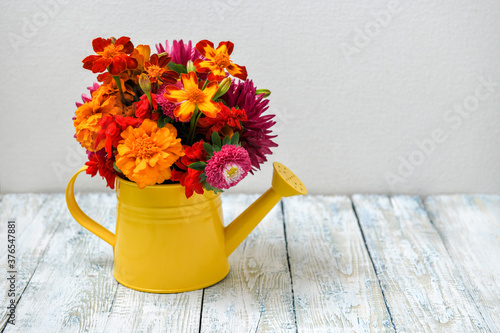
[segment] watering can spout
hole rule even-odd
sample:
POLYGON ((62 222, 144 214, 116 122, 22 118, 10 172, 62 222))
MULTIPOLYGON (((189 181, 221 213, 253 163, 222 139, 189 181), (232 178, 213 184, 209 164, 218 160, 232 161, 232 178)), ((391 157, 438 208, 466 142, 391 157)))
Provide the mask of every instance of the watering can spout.
POLYGON ((240 215, 225 228, 225 247, 226 255, 229 256, 279 201, 284 197, 307 194, 307 189, 297 176, 290 170, 281 163, 275 162, 273 164, 274 171, 273 172, 272 187, 269 189, 240 215))

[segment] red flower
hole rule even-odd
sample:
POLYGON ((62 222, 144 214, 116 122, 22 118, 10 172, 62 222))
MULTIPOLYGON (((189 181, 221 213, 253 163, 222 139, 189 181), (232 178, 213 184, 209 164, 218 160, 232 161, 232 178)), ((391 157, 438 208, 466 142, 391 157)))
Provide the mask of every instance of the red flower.
POLYGON ((220 81, 226 77, 225 68, 233 76, 245 81, 247 77, 247 72, 245 66, 241 66, 234 63, 229 59, 235 45, 231 41, 224 42, 220 42, 216 50, 214 48, 214 44, 207 40, 203 40, 197 43, 196 48, 204 58, 208 60, 196 59, 194 62, 197 72, 202 73, 209 73, 208 80, 213 81, 220 81))
POLYGON ((106 179, 107 185, 109 188, 114 189, 115 178, 116 176, 113 166, 114 162, 114 158, 113 154, 109 159, 104 149, 102 149, 96 152, 88 152, 88 156, 89 160, 84 164, 88 166, 86 173, 91 175, 93 178, 99 171, 99 175, 104 179, 106 179))
POLYGON ((204 194, 203 185, 200 181, 200 176, 203 171, 199 171, 192 169, 188 169, 188 171, 184 172, 173 169, 171 175, 171 180, 175 181, 179 181, 181 185, 185 187, 185 194, 187 199, 192 196, 194 192, 200 194, 204 194))
POLYGON ((153 54, 148 62, 145 63, 145 71, 153 84, 157 83, 161 84, 164 83, 175 84, 179 77, 178 73, 169 69, 168 64, 170 62, 171 58, 166 55, 160 56, 159 58, 157 54, 153 54))
POLYGON ((120 37, 119 40, 98 38, 94 39, 92 43, 94 51, 98 54, 87 56, 83 61, 83 68, 91 70, 94 73, 103 73, 109 66, 109 73, 115 76, 127 69, 135 69, 138 65, 137 60, 129 56, 129 55, 134 49, 133 43, 131 42, 129 37, 120 37))
POLYGON ((156 98, 156 94, 151 93, 151 97, 153 105, 154 110, 152 112, 150 104, 146 94, 142 95, 139 101, 134 104, 136 108, 135 115, 138 119, 139 118, 143 120, 146 119, 150 119, 154 121, 157 121, 159 117, 159 114, 160 113, 156 112, 158 108, 158 104, 156 98))
POLYGON ((200 176, 204 171, 199 171, 188 168, 191 163, 201 161, 205 162, 207 158, 207 154, 203 147, 203 139, 202 141, 197 142, 191 147, 187 145, 184 145, 185 155, 180 158, 175 164, 180 170, 173 169, 171 180, 175 181, 179 181, 181 185, 185 187, 185 193, 187 198, 191 197, 194 191, 199 194, 204 194, 203 185, 200 181, 200 176))
POLYGON ((214 131, 225 136, 232 136, 235 130, 242 131, 241 122, 247 121, 247 117, 246 113, 243 109, 229 108, 222 103, 219 103, 221 107, 221 111, 217 115, 215 118, 211 118, 207 117, 199 119, 198 125, 203 129, 202 131, 206 130, 206 139, 208 140, 211 136, 214 131))
POLYGON ((117 148, 118 145, 121 140, 121 133, 129 126, 136 128, 140 126, 143 120, 131 117, 123 117, 119 115, 112 116, 108 115, 102 118, 99 124, 101 129, 98 133, 96 141, 96 148, 100 141, 105 139, 105 150, 109 157, 113 155, 113 148, 117 148))

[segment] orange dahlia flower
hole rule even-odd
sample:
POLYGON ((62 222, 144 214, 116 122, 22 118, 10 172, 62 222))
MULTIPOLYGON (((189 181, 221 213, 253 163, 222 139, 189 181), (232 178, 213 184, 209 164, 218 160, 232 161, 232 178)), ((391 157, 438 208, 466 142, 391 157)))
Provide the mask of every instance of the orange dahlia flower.
POLYGON ((218 89, 218 84, 215 82, 208 83, 204 90, 200 90, 197 76, 193 71, 188 74, 181 74, 181 80, 183 85, 183 89, 180 89, 174 85, 165 86, 165 92, 164 97, 168 100, 174 103, 181 103, 174 109, 174 116, 179 118, 182 122, 189 121, 196 107, 204 114, 208 117, 214 118, 220 110, 220 106, 215 102, 212 99, 218 89))
POLYGON ((119 40, 98 38, 94 39, 92 43, 94 51, 98 54, 87 56, 83 61, 83 68, 91 70, 94 73, 100 73, 105 71, 109 67, 109 73, 112 75, 118 75, 123 71, 127 69, 134 69, 138 65, 137 60, 129 56, 129 55, 134 49, 133 43, 131 42, 129 37, 120 37, 119 40))
POLYGON ((177 131, 173 125, 167 124, 162 129, 158 128, 156 122, 146 119, 138 128, 128 127, 121 135, 123 139, 121 144, 117 146, 116 166, 131 180, 137 183, 139 188, 143 188, 148 185, 153 185, 157 183, 161 183, 171 178, 171 166, 179 157, 184 156, 184 152, 181 140, 177 138, 177 131))
POLYGON ((220 42, 216 50, 214 48, 214 44, 207 40, 203 40, 197 43, 196 48, 202 55, 209 60, 196 59, 194 64, 198 73, 209 73, 208 80, 213 81, 220 81, 225 78, 226 74, 224 70, 225 68, 233 76, 245 81, 247 77, 247 72, 245 66, 238 65, 231 62, 230 57, 234 47, 233 43, 229 41, 225 42, 220 42))

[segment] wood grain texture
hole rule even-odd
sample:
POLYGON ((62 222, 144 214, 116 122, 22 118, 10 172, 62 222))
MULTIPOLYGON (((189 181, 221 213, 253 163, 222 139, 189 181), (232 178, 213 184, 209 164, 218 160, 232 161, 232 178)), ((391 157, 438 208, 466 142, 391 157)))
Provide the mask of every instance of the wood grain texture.
MULTIPOLYGON (((0 194, 0 244, 5 244, 8 219, 16 219, 16 247, 18 303, 15 326, 5 325, 5 332, 238 332, 370 332, 391 331, 426 332, 500 332, 500 195, 434 196, 425 200, 425 206, 417 197, 353 196, 354 212, 350 198, 314 196, 286 198, 282 208, 277 206, 230 257, 231 271, 226 279, 206 290, 179 294, 153 294, 138 292, 119 285, 112 276, 112 247, 79 225, 68 213, 63 194, 0 194)), ((115 230, 116 200, 113 193, 80 195, 77 201, 87 214, 111 230, 115 230)), ((223 207, 227 224, 257 198, 249 195, 224 195, 223 207)), ((6 246, 0 246, 0 267, 6 272, 6 246)), ((3 307, 0 311, 0 332, 8 319, 3 307)), ((0 278, 0 288, 7 289, 6 279, 0 278)), ((6 293, 0 293, 1 305, 7 302, 6 293)))
MULTIPOLYGON (((10 271, 7 266, 7 223, 10 219, 15 221, 16 239, 15 248, 16 272, 16 302, 18 302, 29 281, 33 274, 50 239, 55 231, 57 224, 52 224, 47 222, 47 217, 59 213, 59 208, 54 205, 43 205, 47 202, 58 199, 58 196, 42 194, 10 194, 6 195, 2 195, 2 200, 0 204, 0 244, 2 245, 0 249, 0 264, 2 268, 2 272, 10 271)), ((0 303, 2 307, 0 310, 0 331, 4 328, 9 317, 7 314, 6 307, 10 299, 5 291, 8 290, 7 272, 0 280, 0 303)))
POLYGON ((435 226, 439 232, 450 255, 454 260, 464 281, 464 285, 492 332, 500 332, 500 196, 452 195, 454 196, 435 196, 425 199, 425 205, 435 226))
POLYGON ((301 197, 285 198, 284 206, 286 230, 295 301, 298 332, 371 332, 394 331, 390 316, 386 308, 380 288, 362 238, 350 199, 346 197, 305 196, 301 197))
POLYGON ((198 332, 199 328, 202 297, 202 290, 175 294, 155 294, 136 291, 119 285, 117 293, 111 310, 111 314, 103 332, 114 332, 118 333, 127 332, 143 332, 147 333, 164 332, 198 332))
POLYGON ((437 232, 431 223, 421 201, 416 197, 401 196, 390 198, 386 196, 365 195, 354 195, 353 201, 363 233, 397 331, 442 332, 471 332, 488 331, 486 324, 466 290, 455 266, 437 232))
MULTIPOLYGON (((16 326, 7 325, 4 332, 103 332, 117 287, 117 283, 112 276, 112 247, 79 225, 71 216, 66 207, 63 195, 57 195, 44 203, 44 207, 52 207, 52 214, 44 214, 42 229, 57 225, 57 229, 50 241, 36 270, 23 294, 16 311, 16 326)), ((82 210, 109 229, 114 230, 116 206, 114 194, 84 194, 79 202, 82 210)), ((33 226, 25 232, 32 234, 40 231, 33 226)))
MULTIPOLYGON (((292 301, 291 286, 286 253, 281 206, 278 203, 238 248, 233 252, 229 258, 231 269, 229 274, 224 280, 213 286, 205 289, 203 302, 201 332, 296 332, 292 301)), ((258 196, 238 195, 223 195, 223 207, 226 226, 255 200, 258 196)))

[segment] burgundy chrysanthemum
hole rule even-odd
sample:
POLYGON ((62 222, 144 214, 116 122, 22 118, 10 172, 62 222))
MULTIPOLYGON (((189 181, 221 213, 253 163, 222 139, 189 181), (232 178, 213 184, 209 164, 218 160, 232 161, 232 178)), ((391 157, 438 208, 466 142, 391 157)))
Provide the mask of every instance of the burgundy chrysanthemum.
POLYGON ((165 47, 161 44, 156 44, 157 52, 162 53, 167 52, 171 58, 171 62, 177 64, 181 64, 187 67, 187 63, 189 60, 193 61, 199 58, 202 58, 201 54, 197 51, 195 47, 192 46, 192 42, 190 40, 187 44, 184 44, 183 40, 174 40, 170 47, 168 40, 165 43, 165 47))
POLYGON ((221 97, 226 103, 229 108, 236 107, 245 110, 248 119, 242 123, 244 131, 240 138, 242 146, 248 151, 252 166, 251 174, 255 170, 260 169, 260 164, 267 161, 266 155, 273 154, 270 148, 279 146, 272 139, 277 136, 272 134, 271 127, 276 123, 272 119, 276 116, 273 114, 264 114, 268 107, 269 100, 265 99, 263 95, 255 95, 256 89, 250 79, 246 81, 233 82, 228 92, 221 97))

